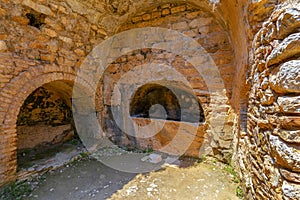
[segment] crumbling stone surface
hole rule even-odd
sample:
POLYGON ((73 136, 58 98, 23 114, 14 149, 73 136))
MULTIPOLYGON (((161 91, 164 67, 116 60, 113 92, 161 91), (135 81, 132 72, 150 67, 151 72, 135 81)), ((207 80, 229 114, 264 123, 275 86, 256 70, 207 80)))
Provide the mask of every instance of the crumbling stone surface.
POLYGON ((298 60, 292 60, 287 62, 286 62, 281 65, 277 68, 274 71, 270 77, 270 80, 271 88, 278 93, 300 93, 300 77, 299 73, 300 65, 300 61, 298 60))
POLYGON ((74 134, 74 132, 71 127, 70 124, 65 125, 53 126, 42 124, 37 124, 39 125, 27 126, 29 125, 18 126, 17 133, 18 131, 18 150, 29 149, 37 147, 41 147, 48 145, 52 145, 64 142, 69 140, 73 138, 74 134))
MULTIPOLYGON (((161 1, 147 0, 98 0, 37 1, 31 0, 5 0, 0 2, 0 159, 0 186, 16 179, 17 162, 17 129, 28 120, 18 121, 18 116, 47 116, 40 112, 32 113, 21 108, 27 98, 37 89, 47 85, 56 91, 69 107, 73 84, 78 70, 84 60, 93 48, 115 34, 136 28, 147 27, 163 27, 178 31, 200 43, 213 59, 220 72, 224 85, 224 97, 227 105, 222 105, 218 102, 212 102, 213 97, 209 94, 203 78, 180 56, 156 49, 142 49, 127 54, 112 62, 102 78, 96 97, 96 111, 106 120, 105 125, 108 130, 111 117, 109 111, 112 87, 128 70, 137 73, 134 67, 157 60, 161 64, 168 64, 185 76, 204 110, 205 122, 197 132, 197 136, 186 153, 193 156, 203 143, 206 134, 212 134, 213 139, 209 145, 209 154, 229 163, 232 153, 234 155, 247 199, 299 199, 299 147, 300 141, 299 92, 299 59, 300 53, 299 44, 300 22, 299 5, 296 1, 272 0, 238 1, 224 0, 210 5, 211 1, 197 0, 177 1, 165 0, 161 1), (226 123, 222 126, 210 127, 209 120, 219 121, 225 115, 226 123), (219 110, 212 116, 211 105, 219 110), (63 84, 56 85, 55 81, 68 82, 67 86, 63 84)), ((168 125, 153 139, 140 141, 145 147, 151 143, 159 149, 175 136, 173 132, 181 122, 169 121, 168 125)), ((88 95, 96 91, 89 85, 91 77, 83 77, 78 81, 88 95)), ((53 111, 52 115, 59 119, 59 124, 64 121, 57 109, 49 109, 46 115, 53 111)), ((139 77, 132 76, 124 85, 138 85, 139 77)), ((131 145, 132 139, 121 133, 122 143, 131 145)), ((48 141, 59 141, 69 134, 63 134, 58 137, 50 137, 48 141)), ((151 81, 151 73, 145 70, 144 76, 151 81)), ((147 119, 134 119, 141 124, 147 124, 147 119)), ((179 43, 175 48, 180 48, 185 45, 179 43)), ((120 134, 113 129, 110 134, 120 134)), ((194 127, 188 126, 187 133, 194 127)))
POLYGON ((70 108, 67 104, 58 94, 45 88, 41 87, 31 94, 25 101, 19 113, 17 123, 18 145, 18 150, 24 149, 33 148, 37 146, 47 145, 60 143, 71 139, 74 134, 71 127, 72 117, 70 108))
POLYGON ((298 46, 300 45, 300 35, 299 33, 295 33, 288 36, 281 42, 277 45, 275 47, 272 51, 270 55, 268 57, 266 61, 268 67, 291 58, 300 54, 298 46))
MULTIPOLYGON (((231 124, 233 124, 233 111, 230 107, 229 100, 232 96, 232 84, 234 72, 234 67, 233 63, 234 55, 228 32, 221 18, 216 13, 212 12, 212 6, 206 2, 190 1, 191 4, 185 3, 145 1, 82 1, 78 0, 58 1, 49 1, 17 0, 0 2, 0 68, 1 74, 0 89, 1 113, 0 117, 1 125, 1 136, 6 138, 0 148, 1 161, 0 168, 0 174, 1 185, 15 178, 16 167, 17 125, 24 123, 29 116, 39 117, 56 115, 58 110, 49 109, 45 112, 39 112, 39 109, 23 111, 22 107, 26 99, 37 89, 47 84, 55 89, 62 98, 68 101, 71 97, 72 89, 54 85, 56 81, 65 81, 74 83, 77 71, 85 58, 95 46, 111 36, 121 31, 141 27, 158 26, 176 30, 198 41, 211 56, 218 67, 225 84, 224 97, 229 104, 220 106, 216 103, 220 110, 219 115, 212 119, 210 114, 211 110, 207 109, 203 112, 209 120, 217 120, 223 116, 227 117, 225 125, 214 127, 213 136, 214 141, 211 145, 214 150, 209 152, 222 160, 229 162, 232 154, 232 143, 231 124), (18 115, 23 118, 23 122, 18 124, 18 115)), ((205 107, 210 104, 210 98, 207 93, 205 84, 192 68, 182 57, 153 49, 152 51, 142 50, 133 55, 129 55, 119 59, 106 71, 113 76, 107 76, 104 80, 109 91, 111 85, 125 72, 132 69, 135 65, 159 59, 170 64, 188 78, 201 104, 205 107)), ((191 145, 189 154, 199 156, 197 151, 201 145, 205 131, 200 131, 199 135, 191 145)), ((105 102, 96 104, 102 109, 110 95, 108 91, 103 95, 99 94, 96 99, 104 98, 105 102)), ((87 86, 90 78, 85 76, 80 82, 84 88, 88 87, 85 91, 94 92, 87 86)), ((163 145, 169 137, 159 137, 163 145)), ((209 125, 204 123, 203 128, 209 125)), ((66 102, 69 107, 71 102, 66 102)), ((178 47, 184 45, 179 43, 178 47)))
MULTIPOLYGON (((160 81, 163 83, 163 77, 173 78, 171 73, 167 70, 160 69, 159 71, 144 70, 141 74, 138 70, 140 66, 155 62, 168 65, 182 74, 191 86, 189 93, 194 94, 203 108, 203 112, 199 111, 198 115, 204 112, 207 120, 201 124, 197 135, 191 145, 187 150, 185 155, 194 156, 199 156, 199 150, 208 132, 212 132, 212 140, 210 145, 214 150, 210 154, 224 161, 231 157, 232 134, 231 129, 232 118, 230 116, 230 104, 222 105, 218 102, 213 103, 206 84, 202 76, 206 76, 207 79, 213 78, 209 73, 201 74, 195 70, 191 64, 184 59, 181 55, 177 55, 171 52, 155 49, 155 45, 160 46, 154 43, 153 49, 147 49, 137 50, 121 57, 111 64, 108 68, 103 78, 106 84, 100 89, 99 94, 105 94, 99 96, 98 106, 104 122, 104 126, 108 131, 110 138, 121 147, 134 148, 137 146, 144 148, 150 147, 159 150, 164 146, 160 144, 168 144, 178 132, 174 126, 165 126, 171 129, 163 128, 166 136, 173 132, 173 137, 158 137, 147 140, 140 141, 140 139, 133 138, 122 131, 116 134, 119 130, 113 120, 111 112, 111 98, 114 86, 118 82, 123 82, 117 87, 124 87, 126 92, 134 87, 142 86, 140 82, 145 79, 151 82, 160 81), (227 116, 224 123, 218 127, 210 127, 211 121, 218 121, 221 115, 227 116), (220 108, 219 116, 211 114, 211 108, 219 108, 220 108), (129 74, 128 71, 132 72, 129 78, 124 81, 120 81, 125 74, 129 74)), ((119 32, 147 26, 154 27, 159 27, 172 29, 191 37, 198 42, 211 57, 218 68, 222 79, 224 82, 224 88, 226 92, 226 98, 230 99, 232 95, 232 90, 233 62, 232 49, 228 34, 217 17, 210 12, 187 5, 175 4, 167 4, 154 8, 147 12, 138 13, 119 28, 119 32)), ((162 98, 171 105, 172 103, 167 93, 161 93, 156 97, 156 101, 162 98)), ((184 48, 184 41, 177 41, 175 48, 179 49, 184 48)), ((180 136, 179 141, 184 141, 188 134, 180 136)), ((190 107, 190 113, 197 112, 194 107, 190 107)), ((144 96, 139 99, 133 99, 130 101, 143 101, 144 96)), ((122 46, 122 42, 115 44, 116 48, 122 46)), ((183 114, 184 111, 184 104, 180 109, 183 114)), ((182 123, 192 121, 183 119, 182 123)), ((177 124, 179 123, 171 122, 167 124, 177 124)), ((173 112, 179 112, 174 108, 173 112)), ((172 35, 168 36, 172 40, 172 35)))
POLYGON ((250 58, 251 70, 249 78, 251 85, 249 96, 248 113, 248 124, 247 133, 240 138, 240 156, 239 165, 242 166, 241 171, 241 176, 244 177, 244 182, 246 186, 246 197, 250 199, 299 199, 299 174, 300 170, 299 132, 300 128, 299 119, 299 94, 300 90, 299 86, 300 82, 299 54, 300 48, 299 41, 299 4, 284 4, 276 8, 268 20, 263 23, 261 28, 255 36, 253 43, 253 54, 250 58))

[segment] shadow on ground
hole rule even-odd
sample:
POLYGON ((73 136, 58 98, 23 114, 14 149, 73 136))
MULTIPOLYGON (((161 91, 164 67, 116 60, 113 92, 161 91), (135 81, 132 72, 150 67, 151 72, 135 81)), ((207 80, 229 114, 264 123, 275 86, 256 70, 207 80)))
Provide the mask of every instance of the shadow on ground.
POLYGON ((56 200, 65 199, 106 199, 118 190, 120 189, 127 183, 136 176, 136 174, 128 173, 121 172, 110 168, 95 160, 91 159, 83 159, 83 160, 74 162, 54 171, 47 173, 44 180, 40 182, 36 189, 31 193, 27 199, 51 200, 56 199, 56 200))

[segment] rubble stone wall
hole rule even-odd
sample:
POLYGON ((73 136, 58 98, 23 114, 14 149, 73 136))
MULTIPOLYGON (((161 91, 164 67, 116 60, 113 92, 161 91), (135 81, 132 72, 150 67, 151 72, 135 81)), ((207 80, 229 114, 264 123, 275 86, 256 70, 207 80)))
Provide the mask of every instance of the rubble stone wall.
POLYGON ((299 4, 290 3, 288 4, 282 4, 275 7, 270 17, 263 22, 255 35, 250 56, 250 61, 249 76, 248 80, 251 87, 249 94, 247 129, 245 133, 241 134, 239 147, 240 147, 239 153, 240 157, 239 164, 242 179, 246 187, 245 191, 247 199, 300 199, 300 192, 299 137, 300 130, 299 121, 300 65, 300 15, 299 4))
MULTIPOLYGON (((229 160, 232 154, 238 170, 247 199, 299 199, 300 184, 299 137, 299 96, 300 92, 299 85, 300 27, 299 0, 261 0, 257 1, 243 0, 237 1, 223 0, 218 3, 208 0, 187 0, 183 1, 167 0, 156 1, 152 0, 84 0, 0 0, 0 157, 0 185, 6 184, 16 179, 17 159, 17 126, 25 123, 18 120, 18 116, 29 116, 22 108, 27 98, 39 88, 45 87, 56 92, 70 108, 70 99, 77 71, 93 48, 110 37, 123 31, 144 27, 157 26, 176 30, 198 41, 212 57, 219 70, 225 86, 224 94, 228 100, 225 106, 226 121, 225 126, 216 129, 212 146, 214 150, 211 154, 222 160, 229 160)), ((107 121, 111 120, 109 113, 109 103, 113 86, 121 76, 138 65, 149 63, 155 60, 172 66, 185 75, 194 89, 190 91, 207 89, 201 78, 182 57, 154 49, 142 49, 121 57, 111 64, 105 73, 96 98, 97 110, 107 121)), ((204 110, 205 124, 201 129, 201 135, 205 135, 209 131, 208 120, 218 120, 218 115, 211 116, 208 107, 211 99, 209 95, 194 92, 204 110)), ((90 85, 90 77, 81 77, 79 83, 89 94, 94 92, 90 85)), ((166 134, 159 135, 161 141, 166 141, 174 136, 166 134)), ((180 122, 169 122, 169 130, 176 129, 180 122)), ((141 124, 148 123, 147 119, 142 122, 140 118, 135 121, 141 124)), ((128 82, 136 83, 138 79, 133 79, 128 82)), ((203 141, 198 139, 198 146, 203 141)))

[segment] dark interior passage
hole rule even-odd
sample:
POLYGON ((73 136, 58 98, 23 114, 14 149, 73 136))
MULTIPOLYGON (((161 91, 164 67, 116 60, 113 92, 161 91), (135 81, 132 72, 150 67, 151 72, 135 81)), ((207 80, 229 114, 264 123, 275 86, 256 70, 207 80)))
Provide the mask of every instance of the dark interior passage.
POLYGON ((164 119, 178 121, 183 121, 195 123, 198 122, 204 122, 205 120, 203 110, 199 102, 197 97, 192 93, 181 88, 177 87, 164 86, 159 84, 146 84, 138 89, 132 98, 130 105, 130 116, 133 117, 151 118, 164 119))

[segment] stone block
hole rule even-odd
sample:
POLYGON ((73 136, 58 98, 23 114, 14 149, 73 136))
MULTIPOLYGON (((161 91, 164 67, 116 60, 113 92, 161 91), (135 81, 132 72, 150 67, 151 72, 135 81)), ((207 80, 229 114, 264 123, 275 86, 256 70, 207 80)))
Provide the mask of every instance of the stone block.
POLYGON ((272 89, 278 93, 282 94, 289 93, 300 93, 300 61, 298 60, 294 60, 286 62, 278 67, 272 74, 270 80, 270 84, 272 89))
POLYGON ((182 6, 179 6, 171 8, 171 12, 172 14, 182 12, 186 10, 186 6, 184 5, 180 5, 182 6))
POLYGON ((279 129, 279 130, 274 131, 273 135, 278 135, 282 140, 288 143, 300 144, 300 130, 295 130, 295 131, 279 129))
POLYGON ((1 40, 0 41, 0 52, 5 52, 9 49, 8 48, 5 41, 1 40))
POLYGON ((47 7, 43 5, 37 3, 30 0, 23 0, 22 4, 27 6, 40 13, 42 13, 46 15, 53 16, 54 16, 54 14, 49 7, 47 7))
POLYGON ((183 21, 184 22, 180 22, 172 24, 172 29, 177 30, 187 30, 188 29, 188 25, 187 22, 183 21))
POLYGON ((170 14, 171 13, 170 9, 163 9, 161 12, 161 16, 165 16, 170 14))
POLYGON ((290 96, 280 96, 282 97, 278 97, 277 101, 278 105, 281 110, 281 112, 285 113, 298 114, 300 113, 300 96, 288 97, 290 96))
POLYGON ((58 55, 52 54, 41 54, 41 60, 47 61, 50 62, 54 62, 57 56, 58 55))
POLYGON ((54 30, 46 28, 42 28, 42 32, 47 35, 51 37, 56 37, 57 35, 57 34, 54 30))
POLYGON ((280 169, 280 174, 287 180, 292 182, 297 183, 299 184, 300 182, 300 173, 292 172, 284 169, 280 169))
POLYGON ((277 33, 278 31, 278 37, 279 39, 283 39, 287 36, 292 33, 299 28, 300 28, 300 12, 299 8, 289 8, 285 10, 285 12, 280 15, 276 23, 277 33))
POLYGON ((142 14, 142 19, 145 21, 147 21, 151 19, 151 14, 144 14, 143 16, 142 14))
POLYGON ((282 190, 284 196, 290 199, 299 199, 300 197, 300 186, 299 184, 295 184, 287 181, 283 181, 282 190))
POLYGON ((133 23, 135 23, 139 22, 143 20, 142 16, 136 16, 138 17, 133 17, 132 20, 133 23))
POLYGON ((29 21, 29 19, 21 16, 15 16, 11 19, 14 21, 20 24, 21 25, 26 25, 24 26, 28 25, 29 21))
POLYGON ((213 19, 214 18, 209 17, 211 18, 198 18, 193 20, 189 23, 189 27, 192 28, 198 28, 204 26, 210 25, 212 23, 213 19))
POLYGON ((268 67, 278 63, 282 62, 299 54, 300 54, 300 33, 296 33, 291 35, 290 35, 286 38, 277 46, 272 50, 271 54, 267 57, 267 61, 266 64, 268 67))
POLYGON ((283 142, 276 136, 270 136, 270 141, 272 152, 271 151, 271 156, 273 156, 277 164, 282 167, 286 169, 288 169, 295 172, 300 172, 300 153, 298 149, 296 148, 283 142))

